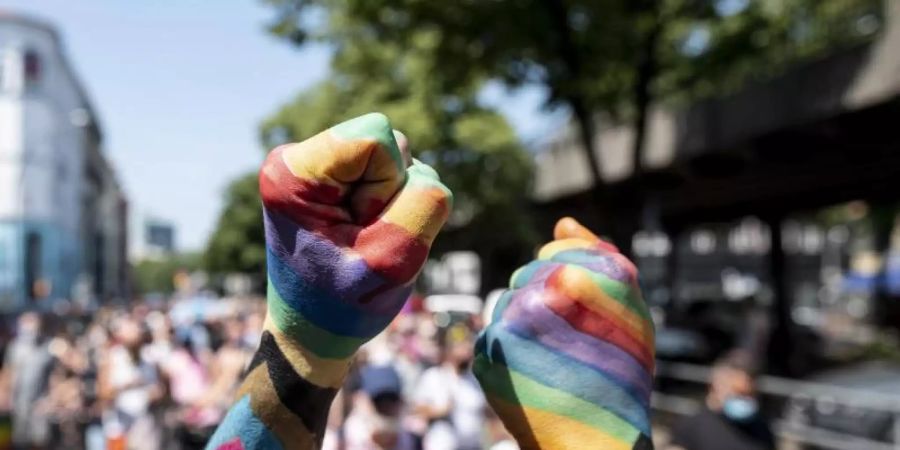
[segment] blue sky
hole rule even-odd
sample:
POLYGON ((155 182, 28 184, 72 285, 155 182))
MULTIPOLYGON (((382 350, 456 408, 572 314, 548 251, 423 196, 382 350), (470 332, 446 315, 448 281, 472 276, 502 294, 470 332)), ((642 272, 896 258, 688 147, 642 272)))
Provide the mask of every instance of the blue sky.
MULTIPOLYGON (((202 249, 220 211, 222 190, 233 177, 255 169, 264 155, 257 139, 257 126, 261 120, 300 91, 327 76, 329 52, 323 47, 294 48, 265 34, 264 25, 272 13, 255 0, 165 0, 143 1, 101 0, 4 0, 2 8, 47 20, 61 31, 70 59, 91 96, 105 134, 105 147, 128 194, 133 214, 148 215, 172 221, 176 225, 178 246, 184 249, 202 249)), ((537 89, 525 89, 513 94, 494 86, 485 97, 500 106, 523 137, 530 140, 549 127, 544 115, 537 110, 543 94, 537 89)))

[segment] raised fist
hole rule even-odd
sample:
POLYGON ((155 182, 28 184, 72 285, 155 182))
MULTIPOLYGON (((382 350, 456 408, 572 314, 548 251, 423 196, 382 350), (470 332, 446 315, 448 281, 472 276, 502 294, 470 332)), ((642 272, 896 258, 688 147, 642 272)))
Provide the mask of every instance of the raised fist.
POLYGON ((348 370, 353 354, 361 345, 384 329, 401 309, 425 261, 433 240, 449 214, 453 197, 432 168, 410 158, 405 137, 393 129, 384 114, 372 113, 341 123, 305 141, 276 148, 268 156, 260 172, 260 190, 263 201, 268 271, 268 313, 260 346, 249 368, 236 402, 209 443, 210 449, 311 449, 320 446, 329 407, 348 370))
POLYGON ((583 449, 630 450, 653 448, 650 439, 649 408, 654 362, 654 328, 638 287, 636 267, 612 245, 604 242, 571 218, 564 218, 557 223, 554 241, 542 247, 536 260, 513 273, 510 289, 501 298, 494 311, 491 324, 483 331, 476 344, 476 356, 473 369, 491 404, 522 449, 565 450, 583 449))
POLYGON ((433 169, 410 158, 406 148, 406 139, 394 131, 385 115, 372 113, 344 122, 301 143, 278 147, 270 153, 260 173, 260 189, 264 206, 269 282, 269 319, 280 331, 296 339, 309 350, 322 357, 346 357, 388 325, 406 301, 412 282, 425 262, 432 242, 449 214, 452 196, 433 169))

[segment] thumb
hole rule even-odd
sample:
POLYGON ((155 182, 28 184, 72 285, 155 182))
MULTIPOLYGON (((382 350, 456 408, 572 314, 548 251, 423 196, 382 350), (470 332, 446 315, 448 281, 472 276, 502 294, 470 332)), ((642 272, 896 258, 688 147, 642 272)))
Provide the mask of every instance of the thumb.
POLYGON ((619 252, 618 248, 611 243, 603 240, 587 228, 582 225, 575 219, 571 217, 564 217, 559 219, 554 228, 554 239, 559 240, 578 239, 591 242, 600 247, 601 249, 614 252, 619 252))

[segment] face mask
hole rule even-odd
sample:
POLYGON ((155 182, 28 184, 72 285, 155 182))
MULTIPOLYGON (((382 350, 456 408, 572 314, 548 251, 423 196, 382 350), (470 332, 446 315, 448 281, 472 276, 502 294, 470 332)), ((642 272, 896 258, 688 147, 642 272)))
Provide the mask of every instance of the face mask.
POLYGON ((725 399, 723 406, 723 413, 727 418, 736 422, 744 422, 750 419, 756 415, 758 411, 758 404, 754 398, 742 396, 732 396, 725 399))

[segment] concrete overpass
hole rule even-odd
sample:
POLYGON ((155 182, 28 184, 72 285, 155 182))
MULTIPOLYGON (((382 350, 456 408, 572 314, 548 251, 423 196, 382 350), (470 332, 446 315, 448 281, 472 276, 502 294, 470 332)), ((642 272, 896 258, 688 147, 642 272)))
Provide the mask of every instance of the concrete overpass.
MULTIPOLYGON (((795 68, 774 79, 752 83, 734 95, 701 101, 680 110, 652 107, 643 158, 645 174, 639 181, 658 201, 662 221, 673 226, 703 220, 724 220, 747 214, 765 216, 818 207, 852 199, 898 198, 897 189, 900 185, 900 2, 891 1, 887 7, 885 25, 874 41, 795 68)), ((533 200, 544 210, 562 213, 582 212, 591 186, 588 165, 573 128, 563 131, 537 158, 537 170, 533 200)), ((612 201, 611 213, 616 212, 615 194, 634 183, 631 154, 634 131, 630 127, 599 123, 596 145, 601 171, 612 201)))

